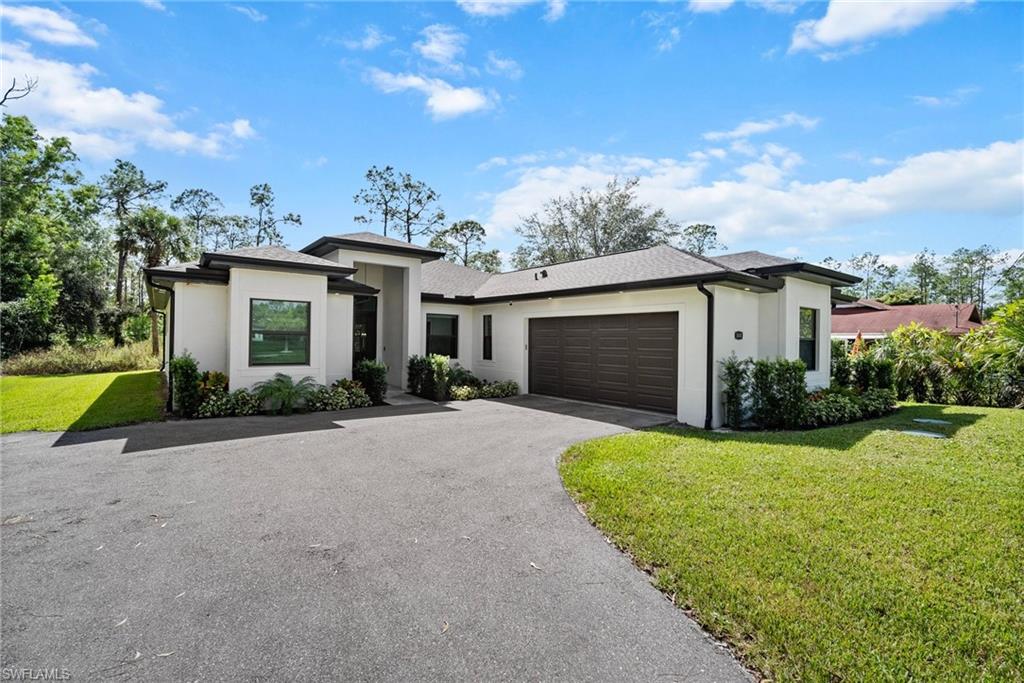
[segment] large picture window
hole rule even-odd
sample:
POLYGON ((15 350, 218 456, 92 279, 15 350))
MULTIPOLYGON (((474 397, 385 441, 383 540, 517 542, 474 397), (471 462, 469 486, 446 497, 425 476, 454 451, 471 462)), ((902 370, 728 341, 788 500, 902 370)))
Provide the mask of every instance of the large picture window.
POLYGON ((492 360, 492 315, 486 313, 483 317, 483 333, 482 356, 483 360, 492 360))
POLYGON ((443 355, 453 359, 458 357, 458 315, 426 314, 426 353, 443 355))
POLYGON ((249 365, 310 365, 310 302, 262 299, 250 299, 250 312, 249 365))
POLYGON ((799 308, 799 357, 805 364, 808 370, 817 370, 818 330, 818 310, 809 308, 799 308))

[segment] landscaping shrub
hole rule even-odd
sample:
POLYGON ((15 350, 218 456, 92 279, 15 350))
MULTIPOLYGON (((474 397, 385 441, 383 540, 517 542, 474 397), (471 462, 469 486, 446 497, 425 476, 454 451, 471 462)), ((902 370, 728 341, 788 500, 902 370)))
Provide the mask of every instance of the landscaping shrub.
POLYGON ((254 393, 246 389, 238 389, 230 393, 234 415, 239 416, 249 416, 258 414, 262 411, 263 401, 254 393))
POLYGON ((270 411, 275 414, 279 412, 289 416, 297 406, 305 403, 317 386, 312 377, 307 376, 302 378, 297 382, 289 375, 282 373, 276 373, 273 378, 257 383, 254 387, 258 397, 268 404, 270 411))
POLYGON ((124 336, 130 341, 134 343, 146 341, 150 338, 151 330, 151 320, 149 315, 144 313, 139 313, 133 315, 126 320, 123 327, 124 336))
POLYGON ((449 364, 449 368, 448 383, 450 387, 459 386, 466 386, 479 388, 484 383, 470 371, 457 363, 455 364, 449 364))
POLYGON ((751 415, 753 422, 760 427, 768 429, 784 429, 797 427, 801 424, 807 395, 805 379, 806 367, 801 360, 776 359, 754 361, 751 377, 750 393, 751 415))
POLYGON ((226 386, 219 386, 209 390, 197 409, 197 417, 202 418, 207 418, 231 416, 235 414, 235 403, 231 394, 227 393, 226 386))
POLYGON ((424 383, 430 368, 429 361, 425 356, 414 355, 409 358, 407 366, 407 391, 412 394, 417 395, 423 395, 424 391, 424 383))
POLYGON ((201 400, 205 401, 211 394, 218 391, 228 393, 228 376, 224 373, 216 371, 206 371, 202 373, 200 381, 200 394, 201 400))
POLYGON ((814 428, 842 424, 861 419, 863 414, 856 396, 844 393, 827 391, 809 395, 804 411, 802 426, 808 428, 814 428))
POLYGON ((336 381, 331 387, 344 390, 347 395, 348 407, 353 408, 358 408, 371 406, 372 402, 367 393, 359 381, 343 378, 336 381))
MULTIPOLYGON (((429 382, 430 393, 424 397, 434 401, 444 401, 448 399, 449 377, 449 360, 447 356, 433 354, 429 356, 430 370, 427 375, 429 382)), ((426 392, 428 382, 424 382, 424 388, 426 392)))
MULTIPOLYGON (((113 346, 109 341, 103 341, 99 344, 59 345, 43 350, 27 351, 3 360, 2 369, 4 375, 37 375, 80 374, 158 369, 160 365, 160 358, 152 355, 147 342, 118 347, 113 346)), ((6 326, 6 319, 1 323, 6 326)))
POLYGON ((307 406, 310 411, 330 411, 343 410, 349 407, 349 399, 348 392, 343 388, 335 386, 331 387, 321 385, 315 389, 307 400, 307 406))
POLYGON ((729 358, 721 362, 721 371, 720 378, 723 388, 723 399, 726 424, 735 428, 740 428, 744 424, 746 404, 750 388, 750 370, 752 361, 748 359, 738 359, 734 352, 729 358))
POLYGON ((178 415, 189 418, 196 416, 200 404, 202 400, 200 390, 200 375, 196 360, 187 352, 172 359, 169 365, 171 379, 174 408, 178 415))
POLYGON ((835 339, 831 341, 831 383, 840 387, 847 387, 851 386, 851 363, 850 356, 846 348, 845 340, 835 339))
POLYGON ((505 398, 515 396, 519 394, 519 387, 517 383, 510 380, 488 383, 483 383, 478 391, 480 398, 505 398))
POLYGON ((374 405, 383 405, 387 389, 387 366, 382 362, 369 359, 363 359, 355 366, 353 374, 355 380, 360 382, 374 405))
POLYGON ((465 385, 460 386, 451 386, 450 391, 451 399, 458 401, 472 400, 480 397, 480 390, 476 387, 465 385))

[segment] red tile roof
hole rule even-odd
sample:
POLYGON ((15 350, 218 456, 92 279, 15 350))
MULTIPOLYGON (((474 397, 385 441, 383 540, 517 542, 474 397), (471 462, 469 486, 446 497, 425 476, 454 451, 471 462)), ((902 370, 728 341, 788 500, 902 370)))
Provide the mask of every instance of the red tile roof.
POLYGON ((863 300, 847 306, 838 306, 832 312, 832 334, 888 334, 900 326, 915 322, 927 328, 944 331, 954 335, 963 334, 982 325, 977 308, 973 303, 965 304, 885 305, 873 300, 863 300))

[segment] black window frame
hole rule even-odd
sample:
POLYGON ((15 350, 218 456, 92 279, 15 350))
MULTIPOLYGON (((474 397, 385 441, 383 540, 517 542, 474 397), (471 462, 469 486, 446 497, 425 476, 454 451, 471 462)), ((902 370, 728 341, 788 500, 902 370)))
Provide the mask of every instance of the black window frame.
POLYGON ((458 359, 459 329, 459 315, 455 314, 433 313, 426 313, 426 322, 425 351, 427 356, 437 352, 431 351, 431 337, 430 330, 432 318, 446 318, 452 320, 452 331, 449 344, 454 353, 445 353, 436 355, 444 355, 452 359, 458 359))
POLYGON ((492 314, 484 314, 482 318, 482 329, 483 333, 482 346, 482 360, 493 360, 493 318, 492 314))
MULTIPOLYGON (((249 302, 248 364, 249 367, 301 366, 311 367, 311 301, 299 300, 276 299, 261 297, 250 297, 249 302), (306 306, 305 362, 292 362, 288 363, 278 362, 254 362, 253 355, 253 315, 255 302, 269 302, 302 304, 306 306)), ((281 332, 268 331, 272 334, 297 334, 296 332, 289 330, 281 332)), ((266 330, 261 330, 260 333, 266 333, 266 330)))
POLYGON ((808 371, 817 371, 819 363, 819 336, 820 318, 819 309, 808 307, 800 307, 798 315, 798 353, 799 357, 805 364, 808 371), (804 337, 803 332, 803 323, 804 311, 809 311, 812 315, 812 337, 804 337), (811 364, 807 362, 804 350, 806 342, 810 351, 811 364))

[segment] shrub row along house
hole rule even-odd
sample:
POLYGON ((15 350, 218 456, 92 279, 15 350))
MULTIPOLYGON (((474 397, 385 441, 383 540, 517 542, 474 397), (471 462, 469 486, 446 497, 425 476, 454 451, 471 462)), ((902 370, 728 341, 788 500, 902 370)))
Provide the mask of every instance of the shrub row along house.
POLYGON ((854 276, 753 251, 708 258, 665 245, 499 274, 484 273, 442 260, 443 253, 364 232, 322 237, 297 252, 274 245, 203 254, 199 262, 155 267, 146 271, 152 307, 166 316, 166 354, 192 353, 203 369, 225 372, 233 389, 249 387, 280 372, 326 384, 350 375, 354 362, 371 357, 387 363, 389 384, 406 387, 409 356, 443 354, 487 381, 515 381, 526 392, 663 412, 691 425, 714 427, 723 422, 717 364, 728 356, 803 359, 810 390, 829 385, 831 308, 838 289, 860 281, 854 276))

